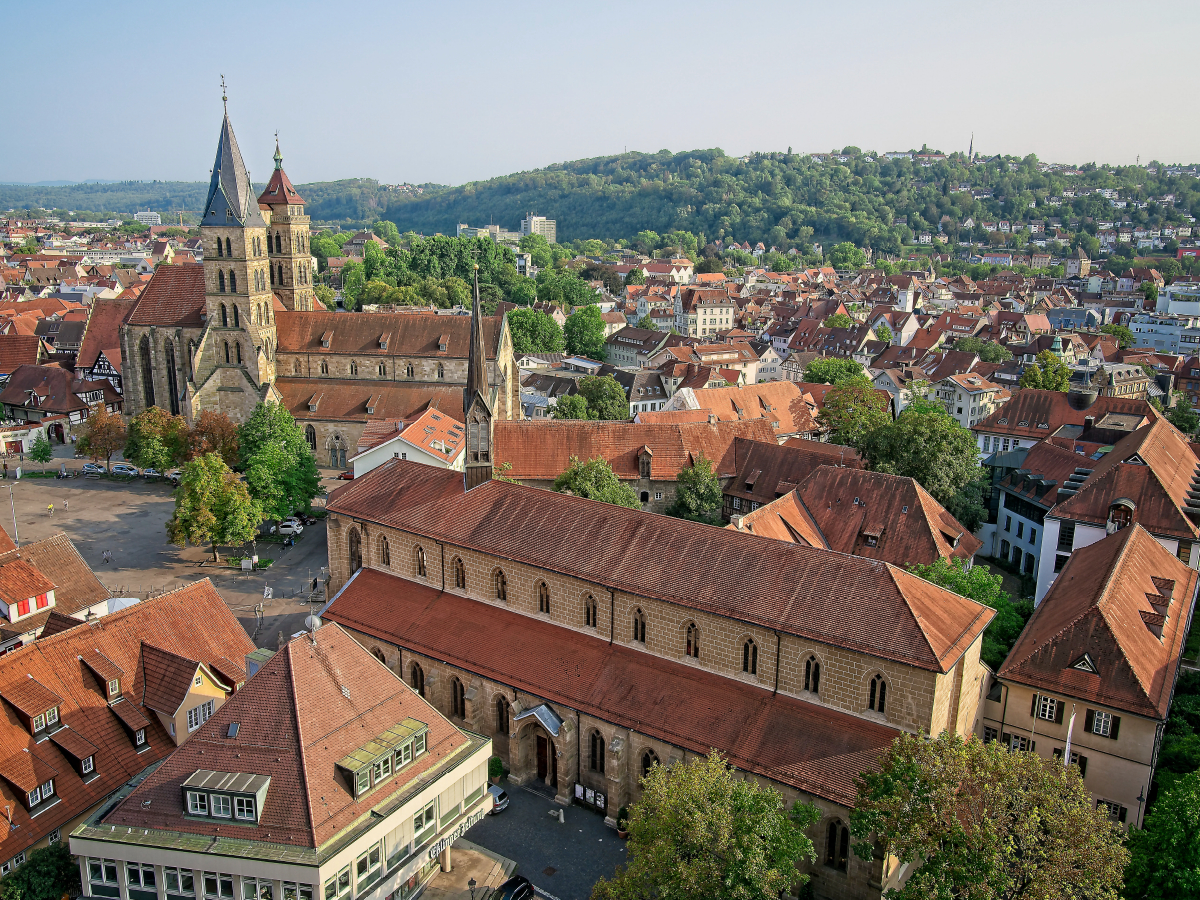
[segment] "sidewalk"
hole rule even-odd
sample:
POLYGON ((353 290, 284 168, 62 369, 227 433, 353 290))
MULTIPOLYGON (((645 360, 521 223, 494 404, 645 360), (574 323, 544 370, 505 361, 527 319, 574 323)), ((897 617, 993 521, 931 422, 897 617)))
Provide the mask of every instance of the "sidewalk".
POLYGON ((477 882, 473 900, 482 900, 506 880, 517 867, 514 862, 461 838, 451 846, 452 872, 438 872, 429 882, 422 896, 424 900, 472 900, 467 881, 473 878, 477 882))

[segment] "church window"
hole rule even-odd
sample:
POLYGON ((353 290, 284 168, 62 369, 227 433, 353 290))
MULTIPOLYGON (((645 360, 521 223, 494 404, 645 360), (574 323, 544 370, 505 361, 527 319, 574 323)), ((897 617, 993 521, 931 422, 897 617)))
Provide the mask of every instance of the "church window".
POLYGON ((460 719, 465 718, 465 693, 463 684, 459 678, 453 677, 451 683, 451 715, 460 719))
POLYGON ((225 361, 227 364, 231 362, 230 350, 230 346, 227 340, 224 343, 224 351, 225 361))
POLYGON ((299 359, 295 359, 293 362, 293 375, 299 376, 302 370, 301 365, 299 359))
POLYGON ((598 614, 598 606, 595 598, 592 594, 588 594, 585 598, 584 602, 585 610, 585 625, 593 628, 597 627, 598 614))
POLYGON ((883 676, 877 674, 871 680, 869 688, 869 699, 868 706, 870 710, 875 711, 881 714, 885 714, 887 686, 886 681, 883 676))
POLYGON ((327 360, 322 359, 320 365, 320 375, 329 375, 329 366, 327 360))
POLYGON ((217 254, 218 258, 223 258, 224 256, 222 241, 220 238, 217 238, 216 244, 217 254))
POLYGON ((502 602, 507 602, 507 587, 506 576, 502 570, 497 569, 494 574, 495 598, 502 602))
POLYGON ((242 365, 242 358, 241 343, 236 341, 234 345, 237 365, 242 365))
POLYGON ((509 730, 509 705, 507 699, 503 696, 497 696, 495 704, 496 710, 496 732, 502 734, 507 734, 509 730))
POLYGON ((349 555, 350 569, 352 573, 357 571, 362 568, 361 538, 357 528, 351 528, 349 534, 349 555))
POLYGON ((821 669, 820 663, 813 654, 805 661, 804 690, 815 694, 819 694, 820 675, 821 669))
POLYGON ((757 675, 757 646, 754 640, 748 638, 743 645, 743 672, 752 675, 757 675))
POLYGON ((829 823, 827 830, 827 836, 825 858, 826 865, 841 871, 847 871, 849 852, 849 832, 847 827, 837 819, 829 823))
POLYGON ((603 735, 598 731, 592 731, 590 738, 590 770, 602 775, 605 770, 605 740, 603 735))
POLYGON ((632 640, 645 644, 646 639, 646 625, 645 616, 641 608, 636 608, 633 614, 632 627, 632 640))
MULTIPOLYGON (((221 310, 221 323, 222 327, 228 327, 228 311, 226 305, 222 303, 220 308, 221 310)), ((222 278, 222 291, 223 289, 223 276, 222 278)))
POLYGON ((358 373, 358 369, 357 362, 352 360, 349 367, 349 372, 351 376, 356 376, 358 373))
POLYGON ((695 623, 689 623, 687 630, 685 652, 690 657, 695 658, 699 658, 699 630, 695 623))
POLYGON ((378 367, 378 373, 381 378, 385 378, 387 374, 386 363, 381 362, 378 367))
MULTIPOLYGON (((315 429, 311 424, 305 425, 305 438, 310 450, 315 454, 316 448, 316 434, 315 429)), ((297 363, 297 374, 298 372, 298 361, 297 363)))
MULTIPOLYGON (((238 304, 232 304, 232 315, 234 327, 240 327, 240 318, 238 304)), ((231 280, 231 284, 233 284, 234 274, 232 271, 230 274, 231 280)), ((236 291, 235 287, 233 290, 236 291)))
POLYGON ((226 292, 225 276, 223 271, 219 270, 218 273, 218 285, 220 294, 226 292))
POLYGON ((143 334, 139 342, 139 351, 145 406, 149 408, 155 405, 153 378, 153 365, 151 357, 150 343, 147 335, 143 334))
POLYGON ((411 668, 410 673, 411 684, 413 688, 419 696, 425 697, 425 682, 423 670, 419 664, 414 662, 411 668))
POLYGON ((456 589, 462 590, 466 591, 466 582, 465 567, 462 558, 456 557, 452 565, 454 577, 454 585, 456 589))
POLYGON ((269 266, 270 276, 270 282, 271 286, 275 286, 275 271, 273 266, 269 266))
POLYGON ((379 541, 379 551, 378 555, 380 564, 386 566, 390 566, 390 553, 389 544, 386 536, 381 534, 379 541))
POLYGON ((650 478, 651 458, 648 453, 644 453, 639 456, 639 478, 650 478))
POLYGON ((439 362, 437 366, 437 378, 440 380, 444 380, 445 376, 445 373, 443 364, 439 362))
POLYGON ((278 267, 278 282, 280 286, 284 286, 283 265, 281 262, 278 267))
POLYGON ((415 549, 415 558, 416 574, 422 578, 427 577, 426 556, 424 548, 418 545, 415 549))
POLYGON ((648 777, 653 767, 659 763, 657 755, 652 749, 647 749, 643 755, 641 762, 642 778, 648 777))
POLYGON ((282 249, 281 236, 278 231, 275 236, 275 247, 276 253, 281 253, 282 249))
POLYGON ((233 254, 232 253, 230 237, 225 239, 226 256, 232 258, 233 254))
MULTIPOLYGON (((236 272, 231 269, 229 273, 230 293, 237 293, 237 289, 236 272)), ((235 308, 235 323, 236 321, 236 306, 235 308)))
POLYGON ((550 592, 548 586, 545 581, 540 581, 537 588, 538 602, 538 611, 541 613, 550 614, 550 592))

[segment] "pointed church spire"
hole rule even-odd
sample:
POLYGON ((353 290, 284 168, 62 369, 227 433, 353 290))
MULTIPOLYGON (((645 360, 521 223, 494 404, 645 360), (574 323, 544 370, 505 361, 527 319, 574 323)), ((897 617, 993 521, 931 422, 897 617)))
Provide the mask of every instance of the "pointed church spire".
POLYGON ((242 158, 227 111, 227 99, 223 82, 223 101, 226 107, 201 225, 229 225, 265 227, 266 223, 255 201, 249 175, 242 158))
POLYGON ((491 414, 489 395, 482 318, 483 320, 479 290, 478 265, 476 263, 474 274, 474 291, 466 389, 464 393, 464 414, 468 413, 476 396, 481 400, 491 414))
POLYGON ((490 405, 482 310, 479 291, 478 268, 476 263, 475 268, 473 304, 467 378, 463 401, 464 419, 467 429, 466 461, 464 467, 464 489, 469 490, 490 480, 493 473, 491 451, 493 440, 493 413, 490 405))
POLYGON ((275 165, 275 170, 282 170, 282 156, 280 152, 278 130, 275 134, 276 141, 276 145, 274 157, 275 165))

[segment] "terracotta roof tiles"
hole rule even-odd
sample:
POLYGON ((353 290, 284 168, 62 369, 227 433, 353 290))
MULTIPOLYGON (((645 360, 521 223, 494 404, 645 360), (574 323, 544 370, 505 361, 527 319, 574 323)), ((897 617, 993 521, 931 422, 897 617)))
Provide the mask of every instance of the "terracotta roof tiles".
POLYGON ((130 325, 156 325, 163 326, 200 327, 204 324, 201 315, 206 310, 204 273, 203 264, 197 263, 159 266, 144 291, 140 294, 126 320, 130 325))
MULTIPOLYGON (((357 313, 350 315, 319 311, 279 313, 276 317, 279 353, 353 354, 358 356, 456 358, 467 359, 472 321, 470 316, 393 312, 357 313), (322 347, 322 337, 330 331, 329 347, 322 347), (439 350, 439 340, 447 335, 446 350, 439 350), (386 337, 386 348, 381 346, 381 336, 386 337)), ((502 319, 484 316, 484 338, 487 359, 495 359, 502 328, 502 319)))

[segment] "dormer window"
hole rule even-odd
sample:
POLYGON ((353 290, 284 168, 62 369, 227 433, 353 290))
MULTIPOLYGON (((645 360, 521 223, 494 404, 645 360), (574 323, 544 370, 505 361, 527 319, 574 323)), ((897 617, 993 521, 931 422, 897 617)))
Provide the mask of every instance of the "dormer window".
POLYGON ((48 801, 54 794, 54 780, 50 779, 28 793, 28 804, 31 810, 40 803, 48 801))
POLYGON ((108 681, 107 688, 109 697, 114 697, 118 695, 120 691, 120 680, 115 678, 108 681))
POLYGON ((189 791, 187 794, 187 805, 188 813, 192 815, 208 816, 208 795, 204 793, 189 791))

